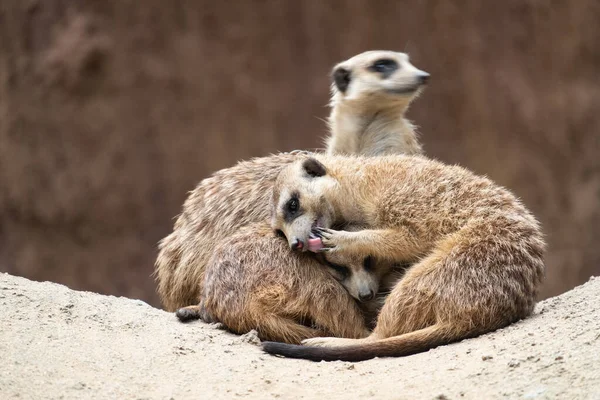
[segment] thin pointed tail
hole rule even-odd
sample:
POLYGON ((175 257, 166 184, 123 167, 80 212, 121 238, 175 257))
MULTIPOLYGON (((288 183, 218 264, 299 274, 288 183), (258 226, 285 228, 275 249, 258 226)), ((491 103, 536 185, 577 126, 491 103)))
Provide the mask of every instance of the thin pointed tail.
POLYGON ((334 361, 338 360, 351 362, 367 360, 377 357, 396 357, 405 356, 425 351, 466 337, 464 333, 460 334, 443 326, 435 325, 417 331, 368 343, 339 347, 317 347, 287 344, 276 342, 263 342, 262 347, 265 352, 290 358, 296 358, 317 361, 334 361))

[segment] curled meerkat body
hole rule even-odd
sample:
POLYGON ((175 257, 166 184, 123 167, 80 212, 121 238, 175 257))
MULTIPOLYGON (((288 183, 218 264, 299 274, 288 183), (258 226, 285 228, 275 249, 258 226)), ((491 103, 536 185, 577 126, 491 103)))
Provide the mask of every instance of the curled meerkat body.
MULTIPOLYGON (((294 303, 294 295, 311 292, 301 288, 313 285, 317 294, 322 280, 312 275, 303 280, 282 280, 287 297, 273 299, 265 285, 269 280, 263 279, 281 266, 298 264, 297 255, 279 251, 282 239, 263 235, 268 228, 270 194, 277 175, 287 165, 307 155, 301 153, 287 153, 241 162, 231 168, 219 171, 199 184, 186 201, 172 233, 160 242, 155 272, 158 283, 158 291, 165 308, 172 311, 179 308, 178 317, 183 320, 201 317, 208 320, 218 320, 239 333, 258 328, 261 338, 297 342, 306 337, 307 331, 300 328, 301 323, 294 320, 301 312, 284 315, 284 305, 294 303), (234 285, 216 285, 205 280, 207 275, 212 279, 222 276, 243 277, 249 280, 233 291, 234 285), (220 307, 218 302, 226 296, 230 299, 252 296, 253 302, 230 302, 231 307, 220 307), (266 323, 260 315, 267 315, 284 322, 285 327, 275 328, 276 323, 266 323), (257 290, 253 282, 263 283, 264 290, 257 290), (237 237, 240 228, 255 224, 237 237), (249 249, 254 253, 252 258, 245 257, 249 249), (244 274, 248 270, 256 271, 254 275, 244 274), (186 306, 199 303, 202 297, 201 306, 186 306), (288 334, 291 330, 298 334, 288 334)), ((368 98, 388 112, 392 110, 402 119, 410 101, 415 97, 426 80, 425 73, 414 68, 401 52, 366 52, 353 58, 353 62, 344 64, 344 71, 351 71, 351 76, 341 82, 339 66, 335 68, 333 74, 337 91, 332 102, 333 112, 348 119, 354 112, 359 113, 362 107, 371 111, 377 109, 377 105, 369 103, 368 98), (354 106, 346 108, 346 93, 354 106), (376 62, 383 60, 384 67, 375 67, 376 62), (412 80, 407 78, 407 71, 412 71, 412 80), (396 92, 389 92, 390 87, 396 87, 396 92), (396 79, 396 75, 403 75, 403 80, 396 79)), ((349 305, 352 301, 338 284, 338 297, 348 300, 337 305, 345 316, 334 321, 320 315, 305 315, 299 320, 311 320, 321 327, 317 331, 345 337, 361 337, 365 335, 364 323, 359 325, 360 309, 349 305)), ((415 132, 404 128, 409 125, 403 125, 403 129, 381 131, 380 140, 386 140, 386 151, 414 153, 421 151, 415 132)), ((351 130, 348 125, 331 124, 331 137, 360 134, 360 129, 351 130)), ((347 140, 337 141, 328 142, 328 153, 345 152, 347 140)), ((353 151, 375 153, 374 141, 362 141, 353 151)), ((315 259, 307 258, 301 267, 307 269, 324 269, 315 259)), ((301 308, 311 303, 307 294, 295 302, 301 308)), ((310 313, 328 313, 329 307, 311 307, 310 313)), ((332 280, 328 278, 323 287, 329 287, 332 280)), ((362 260, 356 267, 357 272, 362 266, 362 260)), ((315 336, 317 330, 313 330, 309 337, 315 336)))
MULTIPOLYGON (((206 276, 202 295, 203 303, 199 308, 214 320, 221 322, 230 330, 237 333, 243 333, 255 329, 262 340, 277 340, 289 343, 297 343, 306 338, 328 335, 357 338, 364 337, 370 332, 366 328, 362 310, 357 303, 317 260, 309 254, 297 254, 291 258, 286 241, 276 235, 267 223, 246 226, 222 242, 216 249, 207 265, 206 276)), ((378 283, 376 279, 369 278, 368 281, 378 283)))
POLYGON ((270 342, 263 345, 269 353, 304 359, 358 361, 376 357, 403 356, 498 329, 531 314, 544 272, 543 256, 545 244, 537 221, 511 192, 458 166, 449 166, 421 157, 396 156, 365 158, 315 156, 286 167, 279 176, 274 189, 272 227, 284 233, 291 248, 298 248, 298 242, 321 241, 322 251, 365 257, 371 255, 384 260, 415 260, 388 296, 380 313, 373 333, 364 339, 316 338, 303 341, 309 346, 296 346, 270 342), (366 226, 364 230, 353 232, 328 229, 337 224, 350 221, 366 226))

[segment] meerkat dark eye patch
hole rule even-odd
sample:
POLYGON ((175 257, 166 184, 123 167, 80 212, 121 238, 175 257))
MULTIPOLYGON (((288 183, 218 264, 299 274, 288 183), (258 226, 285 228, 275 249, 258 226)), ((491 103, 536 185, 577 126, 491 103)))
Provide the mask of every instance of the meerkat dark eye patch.
POLYGON ((374 261, 372 256, 367 256, 363 261, 363 268, 368 272, 372 270, 374 265, 374 261))
POLYGON ((287 202, 286 205, 286 211, 290 213, 296 213, 298 212, 300 207, 300 202, 299 195, 300 194, 294 193, 287 202))
POLYGON ((310 157, 303 162, 302 166, 307 175, 314 178, 319 177, 326 175, 327 171, 325 166, 320 162, 314 158, 310 157))
POLYGON ((299 193, 293 193, 283 207, 284 218, 287 222, 291 222, 301 214, 300 209, 300 197, 299 193))
POLYGON ((326 265, 330 268, 335 272, 337 276, 335 277, 339 280, 343 280, 347 279, 350 275, 351 273, 349 268, 341 265, 335 264, 330 262, 325 258, 324 260, 326 265))
POLYGON ((333 81, 337 88, 340 92, 345 93, 351 81, 351 72, 344 68, 340 67, 335 70, 332 75, 333 81))
POLYGON ((292 213, 296 213, 298 211, 299 207, 299 201, 297 198, 293 198, 289 200, 287 204, 287 208, 288 212, 292 213))
POLYGON ((375 72, 382 74, 382 77, 385 79, 392 75, 395 71, 399 69, 399 64, 395 60, 389 59, 380 59, 375 61, 372 65, 368 67, 369 70, 375 72))

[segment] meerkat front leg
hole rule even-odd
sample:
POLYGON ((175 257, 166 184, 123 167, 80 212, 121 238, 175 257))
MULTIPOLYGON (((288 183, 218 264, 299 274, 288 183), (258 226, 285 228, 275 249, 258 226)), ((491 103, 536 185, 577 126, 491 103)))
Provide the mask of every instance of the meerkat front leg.
POLYGON ((410 260, 418 258, 425 250, 423 245, 409 229, 400 227, 392 229, 366 229, 352 232, 321 228, 315 228, 313 233, 322 239, 322 248, 318 251, 333 252, 341 252, 354 255, 372 255, 381 259, 394 260, 410 260))

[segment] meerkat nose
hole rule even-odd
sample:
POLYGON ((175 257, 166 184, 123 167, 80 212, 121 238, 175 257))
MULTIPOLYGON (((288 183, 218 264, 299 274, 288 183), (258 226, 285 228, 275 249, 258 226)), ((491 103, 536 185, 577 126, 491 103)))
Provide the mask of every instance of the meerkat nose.
POLYGON ((430 76, 431 75, 425 72, 420 72, 422 73, 419 73, 418 77, 420 84, 427 84, 429 80, 430 76))
POLYGON ((371 300, 375 297, 375 293, 371 290, 365 293, 359 293, 359 300, 362 302, 371 300))
POLYGON ((293 251, 298 250, 302 250, 304 246, 304 245, 303 241, 299 240, 298 238, 294 238, 294 239, 291 245, 291 248, 293 251))

